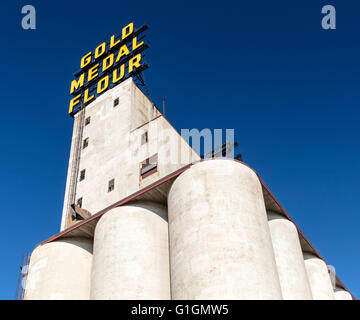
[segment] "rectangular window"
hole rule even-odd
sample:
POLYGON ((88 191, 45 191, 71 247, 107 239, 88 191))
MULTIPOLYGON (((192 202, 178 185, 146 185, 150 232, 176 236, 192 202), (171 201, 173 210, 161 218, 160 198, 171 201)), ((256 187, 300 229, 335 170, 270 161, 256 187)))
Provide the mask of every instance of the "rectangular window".
POLYGON ((149 158, 148 158, 140 163, 140 174, 142 178, 144 178, 158 171, 157 170, 158 155, 156 154, 149 158))
POLYGON ((91 123, 90 122, 91 117, 90 116, 86 118, 85 121, 85 126, 91 123))
POLYGON ((83 140, 83 149, 84 149, 88 146, 89 140, 89 138, 87 138, 83 140))
POLYGON ((114 179, 111 179, 108 184, 108 192, 110 192, 114 190, 114 179))
POLYGON ((83 198, 82 197, 78 199, 76 205, 77 203, 77 205, 80 209, 82 206, 82 202, 83 198))
POLYGON ((119 98, 116 98, 114 101, 114 104, 113 104, 115 108, 119 103, 119 98))
POLYGON ((85 169, 83 169, 82 171, 81 169, 80 176, 80 181, 84 180, 85 178, 85 169))
POLYGON ((142 145, 148 142, 148 132, 146 132, 142 134, 141 139, 141 145, 142 145))

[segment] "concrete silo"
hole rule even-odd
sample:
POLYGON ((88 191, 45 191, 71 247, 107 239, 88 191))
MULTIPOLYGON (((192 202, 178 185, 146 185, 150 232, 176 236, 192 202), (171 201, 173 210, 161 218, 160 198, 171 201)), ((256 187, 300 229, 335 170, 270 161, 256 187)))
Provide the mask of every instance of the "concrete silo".
POLYGON ((217 159, 200 162, 192 166, 178 177, 173 184, 168 196, 171 290, 173 299, 282 299, 281 290, 271 240, 262 191, 261 185, 255 172, 243 164, 231 160, 217 159))
POLYGON ((92 258, 92 241, 87 239, 70 239, 57 240, 37 247, 32 253, 30 260, 28 275, 24 297, 25 300, 39 300, 66 299, 64 300, 80 299, 88 300, 90 292, 90 278, 92 258))
POLYGON ((274 212, 269 211, 267 212, 271 236, 279 275, 283 298, 291 300, 299 299, 300 300, 307 300, 312 299, 312 294, 305 267, 303 255, 296 226, 284 216, 274 212))
POLYGON ((95 229, 93 266, 91 276, 91 299, 170 299, 169 257, 167 212, 165 207, 159 204, 148 202, 139 202, 115 208, 110 211, 100 219, 95 229))
POLYGON ((350 293, 347 291, 337 286, 336 287, 334 291, 334 295, 336 300, 353 300, 353 299, 350 293))
POLYGON ((313 254, 309 253, 304 253, 305 264, 312 292, 313 298, 315 300, 334 300, 335 298, 330 277, 326 263, 324 261, 313 254))

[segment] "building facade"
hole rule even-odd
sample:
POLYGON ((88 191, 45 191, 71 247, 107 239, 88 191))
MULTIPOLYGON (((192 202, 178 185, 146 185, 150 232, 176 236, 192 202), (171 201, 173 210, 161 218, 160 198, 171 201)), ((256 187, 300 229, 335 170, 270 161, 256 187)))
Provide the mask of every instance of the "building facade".
POLYGON ((339 278, 330 274, 328 266, 253 169, 241 162, 233 159, 219 158, 203 160, 183 139, 130 78, 102 95, 74 116, 74 125, 60 233, 40 243, 34 250, 31 256, 23 299, 267 299, 271 300, 292 299, 352 299, 351 295, 339 278))

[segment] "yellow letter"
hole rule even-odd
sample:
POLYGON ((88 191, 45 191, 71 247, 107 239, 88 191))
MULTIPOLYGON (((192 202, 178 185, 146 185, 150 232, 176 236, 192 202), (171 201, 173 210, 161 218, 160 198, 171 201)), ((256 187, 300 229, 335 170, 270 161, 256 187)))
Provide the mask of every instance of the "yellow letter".
POLYGON ((96 60, 99 57, 105 52, 106 48, 106 43, 104 42, 98 46, 95 50, 95 54, 94 56, 96 60))
POLYGON ((132 51, 133 51, 143 45, 144 43, 143 41, 138 44, 137 43, 137 37, 134 37, 132 41, 132 51))
POLYGON ((76 90, 80 88, 84 85, 84 73, 82 73, 79 78, 78 80, 72 80, 71 85, 70 94, 71 94, 76 90))
POLYGON ((70 100, 69 112, 67 113, 71 114, 73 111, 74 106, 78 104, 80 102, 79 99, 81 96, 81 94, 80 94, 76 96, 70 100))
POLYGON ((134 24, 132 22, 127 25, 127 26, 122 29, 122 40, 123 40, 131 34, 133 33, 134 29, 134 24))
POLYGON ((84 102, 85 104, 90 101, 94 98, 94 95, 91 95, 89 98, 89 88, 85 90, 84 95, 84 102))
POLYGON ((119 42, 120 44, 120 39, 115 42, 115 35, 112 35, 110 39, 110 48, 111 48, 118 44, 119 42))
POLYGON ((101 93, 107 89, 109 84, 109 76, 106 76, 100 80, 97 85, 97 93, 99 94, 101 93), (102 87, 102 82, 104 82, 104 84, 102 87))
POLYGON ((92 52, 89 52, 89 53, 82 57, 80 67, 83 68, 91 62, 91 56, 92 52))
POLYGON ((130 53, 126 45, 123 45, 119 50, 118 57, 117 55, 116 64, 121 58, 121 57, 126 55, 130 54, 130 53))
POLYGON ((129 60, 129 73, 132 73, 134 67, 139 68, 141 66, 140 62, 141 58, 141 54, 140 53, 138 54, 134 57, 129 60))
POLYGON ((114 62, 114 54, 110 54, 110 55, 106 57, 103 61, 102 68, 102 72, 103 72, 112 66, 114 62))
POLYGON ((90 81, 98 76, 98 72, 97 67, 98 69, 99 64, 96 64, 96 65, 90 68, 88 72, 88 82, 90 82, 90 81))
POLYGON ((113 72, 113 75, 112 82, 115 83, 119 81, 124 77, 125 69, 125 64, 122 64, 120 67, 120 76, 117 76, 118 70, 119 69, 115 69, 113 72))

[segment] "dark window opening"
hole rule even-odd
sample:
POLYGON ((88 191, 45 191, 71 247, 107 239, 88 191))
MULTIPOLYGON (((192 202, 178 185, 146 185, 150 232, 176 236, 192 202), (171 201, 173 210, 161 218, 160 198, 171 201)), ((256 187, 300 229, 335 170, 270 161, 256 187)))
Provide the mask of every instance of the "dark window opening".
POLYGON ((119 103, 119 98, 116 98, 114 101, 114 107, 116 107, 119 103))
POLYGON ((86 118, 85 121, 85 126, 91 123, 90 122, 91 117, 90 116, 86 118))
POLYGON ((82 197, 78 199, 76 205, 77 203, 77 205, 80 209, 82 206, 82 202, 83 198, 82 197))
POLYGON ((141 139, 141 145, 142 145, 148 142, 148 132, 146 132, 142 134, 141 139))
POLYGON ((157 172, 157 163, 158 161, 157 156, 158 158, 157 154, 156 154, 149 158, 148 158, 140 163, 140 174, 142 178, 144 178, 156 172, 157 172))
POLYGON ((110 192, 114 190, 114 179, 111 179, 108 184, 108 192, 110 192))
POLYGON ((81 169, 80 176, 80 181, 84 180, 85 178, 85 169, 83 169, 82 171, 81 169))
POLYGON ((88 146, 89 140, 89 138, 87 138, 83 140, 83 149, 84 149, 88 146))

